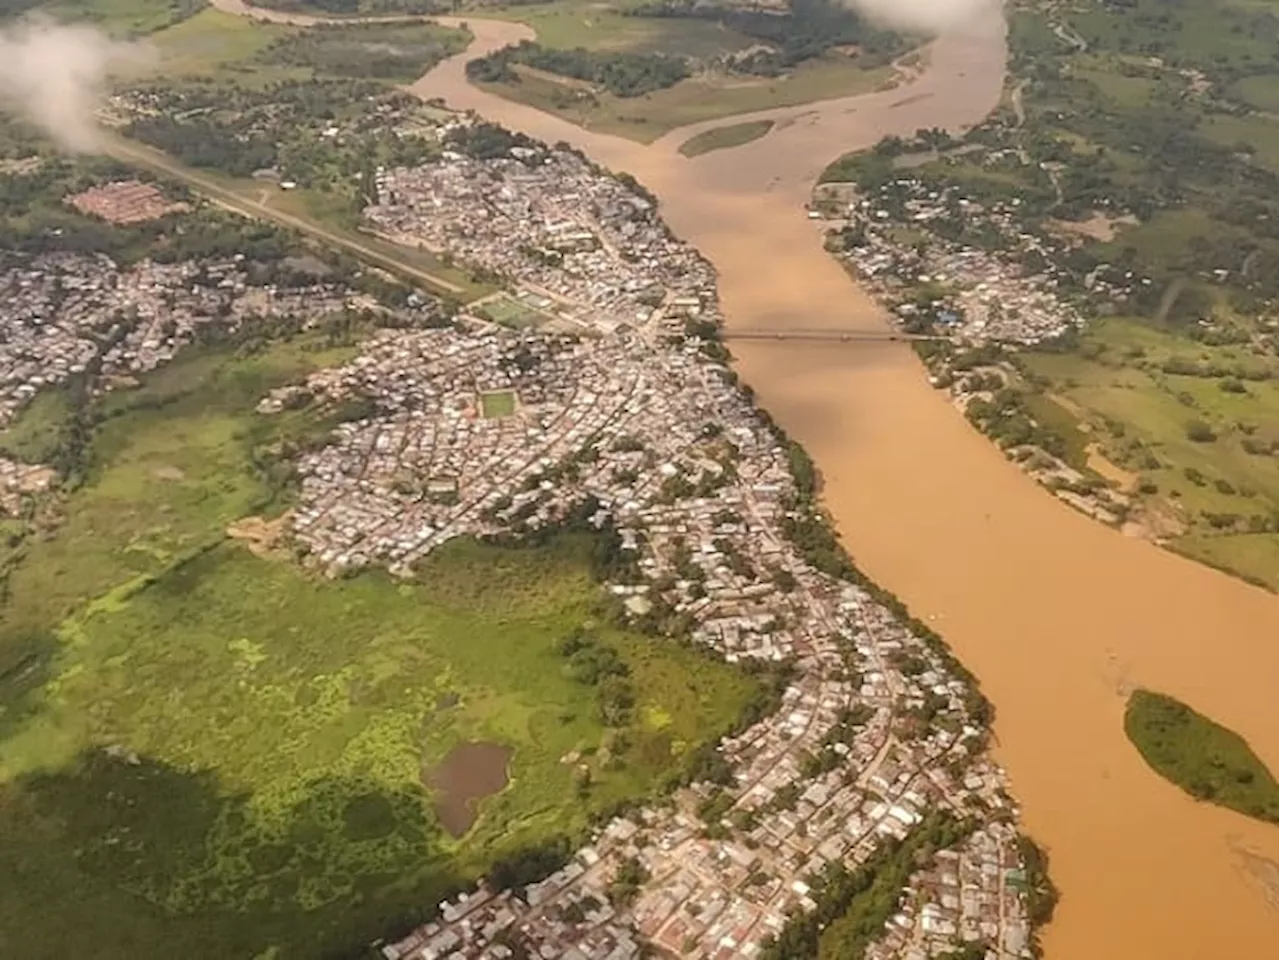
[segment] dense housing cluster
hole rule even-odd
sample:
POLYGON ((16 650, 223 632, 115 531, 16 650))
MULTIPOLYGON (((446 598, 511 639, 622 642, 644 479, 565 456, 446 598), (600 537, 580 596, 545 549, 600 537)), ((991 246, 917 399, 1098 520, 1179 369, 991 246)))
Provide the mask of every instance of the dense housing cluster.
POLYGON ((567 521, 594 524, 610 542, 605 575, 615 614, 663 632, 685 633, 734 661, 785 661, 795 667, 779 711, 720 743, 693 781, 669 801, 614 818, 557 870, 532 882, 486 884, 441 906, 440 918, 382 950, 389 960, 518 956, 621 958, 638 956, 644 943, 687 957, 756 956, 818 903, 824 873, 869 864, 928 824, 956 823, 956 897, 921 873, 878 939, 881 952, 897 950, 905 935, 929 956, 972 942, 1016 957, 1030 950, 1032 933, 1024 889, 1014 880, 1020 860, 1003 773, 987 759, 981 702, 945 654, 866 589, 818 572, 793 534, 813 509, 794 480, 791 450, 696 336, 677 338, 673 316, 717 317, 709 272, 692 251, 667 236, 641 201, 570 153, 518 145, 487 159, 446 154, 439 165, 381 175, 382 200, 369 215, 405 242, 426 241, 515 274, 522 286, 554 296, 584 335, 507 330, 475 316, 462 317, 456 329, 382 333, 352 362, 264 398, 264 412, 315 403, 363 411, 338 429, 328 446, 301 458, 302 497, 292 520, 293 535, 315 563, 331 571, 378 563, 404 575, 438 544, 462 534, 506 538, 567 521), (558 223, 573 243, 546 257, 558 223), (653 239, 636 257, 636 235, 653 239))
MULTIPOLYGON (((303 495, 294 520, 295 535, 327 567, 382 561, 402 571, 448 537, 526 532, 577 513, 615 533, 619 554, 608 585, 625 616, 673 624, 732 659, 789 660, 799 668, 778 713, 719 745, 726 775, 697 783, 664 809, 647 809, 613 822, 563 870, 518 892, 481 890, 387 956, 503 956, 499 931, 558 956, 603 956, 643 938, 685 956, 744 956, 785 925, 789 911, 809 905, 807 879, 833 861, 857 866, 940 807, 982 817, 1011 817, 1001 772, 984 758, 981 724, 968 714, 968 688, 929 645, 862 589, 832 579, 809 566, 784 532, 797 503, 786 450, 719 365, 708 363, 692 345, 657 349, 632 334, 590 340, 489 329, 384 333, 347 367, 322 372, 263 401, 269 411, 303 402, 370 403, 372 414, 342 426, 331 445, 302 460, 303 495), (633 895, 619 903, 616 884, 639 864, 633 895)), ((998 939, 1025 944, 1031 934, 1017 888, 1000 886, 998 939)), ((1017 851, 1001 843, 996 862, 1016 866, 1017 851)), ((965 931, 982 937, 977 919, 965 931)))
POLYGON ((1022 228, 1018 198, 981 202, 952 187, 937 189, 905 173, 865 195, 845 184, 830 183, 819 186, 820 208, 829 213, 837 244, 860 279, 891 306, 902 324, 919 326, 922 320, 972 342, 998 341, 1025 345, 1057 337, 1079 326, 1085 318, 1061 289, 1044 240, 1022 228), (967 230, 988 233, 1009 249, 998 252, 958 239, 967 230), (1024 262, 1031 258, 1043 269, 1030 270, 1024 262))
MULTIPOLYGON (((653 946, 673 955, 712 958, 773 956, 824 901, 840 872, 886 870, 904 893, 881 905, 873 950, 941 955, 968 943, 995 956, 1029 956, 1033 931, 1004 774, 986 756, 986 704, 936 639, 870 586, 835 576, 811 557, 816 510, 798 451, 747 398, 713 339, 718 310, 711 268, 666 232, 647 199, 569 152, 522 143, 476 151, 474 138, 433 165, 380 176, 382 199, 369 216, 405 241, 437 244, 499 272, 555 304, 557 332, 507 328, 484 318, 481 303, 446 329, 379 329, 353 360, 263 396, 258 411, 269 417, 310 406, 342 413, 326 442, 300 452, 298 502, 283 522, 304 560, 332 574, 379 564, 404 577, 436 547, 459 535, 506 539, 565 524, 597 529, 605 612, 655 635, 686 636, 734 662, 780 664, 776 712, 754 716, 690 766, 687 783, 671 796, 611 818, 578 850, 531 877, 496 874, 470 893, 441 905, 439 918, 382 950, 388 960, 532 956, 626 960, 653 946)), ((292 286, 252 283, 241 259, 118 267, 106 257, 53 255, 11 260, 3 277, 11 336, 0 351, 0 399, 6 420, 41 389, 90 373, 93 390, 157 366, 206 331, 240 328, 254 318, 293 316, 304 325, 339 311, 377 307, 341 284, 318 281, 292 286)), ((49 482, 50 473, 0 462, 5 489, 49 482)), ((622 688, 601 709, 628 708, 622 688)))
POLYGON ((243 257, 207 262, 187 261, 171 264, 144 262, 125 270, 102 255, 50 254, 33 257, 7 255, 0 274, 0 300, 6 335, 0 345, 0 426, 7 422, 38 392, 93 369, 107 380, 151 370, 170 360, 181 347, 195 339, 203 327, 235 327, 247 318, 298 315, 320 316, 355 302, 347 288, 323 283, 287 288, 249 284, 243 257))
POLYGON ((464 120, 443 134, 459 141, 436 162, 422 167, 383 170, 377 175, 378 203, 365 209, 366 218, 384 233, 407 244, 449 252, 465 262, 486 267, 559 305, 561 314, 585 329, 606 330, 643 321, 663 301, 688 296, 707 298, 714 290, 714 278, 708 265, 687 246, 674 239, 657 216, 655 204, 616 179, 601 173, 575 153, 525 143, 488 158, 483 145, 484 127, 466 134, 464 120))

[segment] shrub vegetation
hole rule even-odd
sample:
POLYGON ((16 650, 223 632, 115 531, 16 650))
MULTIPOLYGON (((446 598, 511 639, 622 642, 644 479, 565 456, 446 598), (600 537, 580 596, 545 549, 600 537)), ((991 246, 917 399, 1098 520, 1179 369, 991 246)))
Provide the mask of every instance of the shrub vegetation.
POLYGON ((1210 801, 1264 821, 1277 822, 1277 781, 1241 737, 1171 697, 1146 690, 1137 690, 1131 696, 1125 713, 1125 732, 1149 765, 1159 774, 1198 799, 1210 801))

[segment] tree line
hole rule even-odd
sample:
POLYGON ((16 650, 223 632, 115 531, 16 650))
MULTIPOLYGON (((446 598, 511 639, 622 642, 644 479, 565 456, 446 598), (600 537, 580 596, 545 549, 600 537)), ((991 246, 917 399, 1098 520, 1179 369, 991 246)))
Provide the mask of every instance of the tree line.
POLYGON ((591 51, 581 48, 569 50, 549 48, 530 41, 524 41, 519 44, 499 50, 486 57, 469 62, 466 67, 468 78, 477 82, 519 82, 519 76, 512 66, 519 64, 592 84, 618 97, 633 98, 673 86, 690 75, 689 63, 683 58, 666 54, 591 51))
POLYGON ((836 47, 857 46, 860 62, 869 67, 886 63, 907 48, 909 41, 900 34, 876 27, 850 7, 827 0, 792 0, 786 14, 718 5, 705 5, 695 0, 658 0, 626 9, 624 14, 643 17, 708 20, 767 45, 772 49, 755 51, 744 57, 729 58, 733 70, 767 76, 778 76, 809 60, 819 57, 836 47))

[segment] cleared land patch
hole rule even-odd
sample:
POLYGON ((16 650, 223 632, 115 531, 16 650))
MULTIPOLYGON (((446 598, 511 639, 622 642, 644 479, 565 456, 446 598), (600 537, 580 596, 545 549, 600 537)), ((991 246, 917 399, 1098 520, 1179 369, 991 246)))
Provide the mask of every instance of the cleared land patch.
POLYGON ((694 157, 720 149, 737 147, 765 136, 775 126, 772 120, 760 120, 747 122, 720 127, 693 136, 680 145, 679 152, 686 157, 694 157))
POLYGON ((1125 714, 1125 732, 1146 761, 1157 773, 1198 799, 1210 801, 1264 821, 1277 822, 1277 781, 1241 737, 1171 697, 1139 689, 1131 695, 1125 714))

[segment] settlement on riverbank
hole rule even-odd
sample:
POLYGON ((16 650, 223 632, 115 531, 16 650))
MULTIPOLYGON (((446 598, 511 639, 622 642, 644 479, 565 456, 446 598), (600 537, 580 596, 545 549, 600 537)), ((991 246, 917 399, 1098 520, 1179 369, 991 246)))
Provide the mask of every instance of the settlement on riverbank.
MULTIPOLYGON (((824 475, 827 502, 861 565, 933 623, 982 680, 999 713, 1000 756, 1010 770, 1031 832, 1050 847, 1063 902, 1045 943, 1050 957, 1249 956, 1274 948, 1274 921, 1263 892, 1238 866, 1241 854, 1274 850, 1275 830, 1192 802, 1149 771, 1122 734, 1124 694, 1133 683, 1168 693, 1243 735, 1272 770, 1277 762, 1274 602, 1261 591, 1105 530, 1048 497, 989 446, 925 381, 917 360, 900 346, 742 346, 737 367, 772 414, 812 452, 824 475)), ((467 55, 445 61, 413 88, 549 142, 566 141, 607 166, 633 173, 661 199, 668 223, 713 261, 729 325, 882 328, 885 319, 827 256, 801 209, 821 168, 842 152, 924 127, 955 129, 979 121, 1001 96, 1003 28, 995 14, 931 46, 929 68, 899 90, 739 118, 793 120, 759 141, 682 161, 674 148, 702 130, 687 127, 646 148, 593 133, 471 88, 464 77, 465 60, 529 36, 528 28, 471 19, 477 39, 467 55)))

